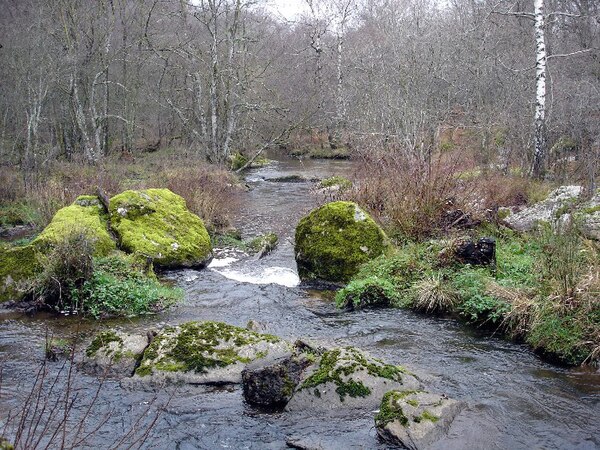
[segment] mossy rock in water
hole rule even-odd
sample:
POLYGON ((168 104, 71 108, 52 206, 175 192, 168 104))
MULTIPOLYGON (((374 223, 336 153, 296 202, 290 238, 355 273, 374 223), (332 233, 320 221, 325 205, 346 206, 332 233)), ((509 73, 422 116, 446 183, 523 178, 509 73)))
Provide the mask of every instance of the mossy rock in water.
POLYGON ((38 249, 45 251, 58 243, 63 241, 73 234, 80 233, 86 236, 94 247, 94 256, 105 256, 116 249, 116 244, 108 230, 108 216, 103 206, 97 197, 91 196, 79 196, 72 205, 60 209, 54 216, 51 222, 31 243, 38 249))
POLYGON ((329 349, 321 356, 313 371, 304 378, 285 409, 292 411, 311 409, 334 411, 345 408, 367 408, 371 409, 377 406, 385 392, 395 389, 415 390, 419 388, 420 384, 416 377, 400 366, 387 364, 353 347, 329 349))
POLYGON ((185 382, 193 384, 206 384, 241 383, 242 379, 241 373, 248 363, 267 356, 274 357, 287 354, 291 348, 289 344, 272 335, 257 333, 249 330, 218 322, 189 322, 175 327, 166 327, 156 336, 144 353, 142 360, 135 373, 137 380, 185 382))
POLYGON ((20 284, 36 275, 41 269, 37 256, 37 251, 34 245, 30 244, 25 246, 13 247, 0 247, 0 303, 12 300, 18 300, 23 294, 20 288, 20 284))
POLYGON ((347 282, 356 274, 361 264, 375 258, 388 251, 390 247, 389 240, 381 228, 374 222, 372 218, 355 203, 342 201, 327 204, 313 211, 301 220, 296 228, 295 243, 295 255, 298 267, 300 279, 319 279, 335 282, 347 282))
POLYGON ((202 220, 188 210, 184 199, 167 189, 148 189, 140 191, 128 190, 110 199, 110 219, 112 228, 119 236, 121 248, 125 251, 144 257, 152 259, 156 265, 168 268, 202 266, 212 257, 210 238, 202 220))
POLYGON ((462 402, 450 399, 446 396, 419 391, 404 390, 404 391, 395 390, 386 393, 382 399, 379 412, 375 417, 375 423, 377 432, 383 440, 399 447, 414 450, 425 448, 444 438, 451 423, 464 406, 462 402))
POLYGON ((96 334, 86 349, 84 358, 81 365, 82 369, 93 374, 104 376, 125 377, 131 376, 140 360, 144 351, 148 345, 148 336, 145 334, 132 334, 126 333, 116 330, 107 330, 96 334))

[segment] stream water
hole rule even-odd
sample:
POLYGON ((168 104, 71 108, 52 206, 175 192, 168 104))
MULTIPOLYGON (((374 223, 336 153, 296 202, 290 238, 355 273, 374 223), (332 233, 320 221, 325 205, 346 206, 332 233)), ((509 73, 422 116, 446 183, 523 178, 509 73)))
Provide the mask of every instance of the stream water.
MULTIPOLYGON (((477 331, 469 330, 453 320, 429 317, 409 311, 390 309, 342 313, 318 293, 298 286, 293 253, 293 232, 298 219, 317 204, 310 183, 274 183, 266 179, 294 174, 319 178, 352 170, 350 162, 282 160, 247 174, 246 181, 251 189, 243 195, 240 210, 233 220, 247 238, 270 230, 281 236, 278 248, 263 259, 236 259, 236 255, 222 255, 207 269, 178 271, 167 275, 186 292, 184 303, 156 317, 108 323, 126 330, 145 330, 192 320, 217 320, 244 327, 251 319, 262 324, 267 332, 292 340, 299 338, 326 345, 354 345, 391 363, 402 364, 421 376, 430 389, 467 402, 468 406, 458 417, 449 430, 448 438, 434 447, 440 449, 512 449, 525 448, 600 449, 600 373, 578 369, 563 369, 542 361, 526 347, 477 331)), ((332 418, 302 414, 259 412, 244 404, 240 387, 179 386, 160 389, 139 389, 107 379, 98 391, 98 378, 77 372, 72 380, 73 406, 68 416, 74 424, 85 416, 84 429, 94 431, 84 444, 92 448, 127 447, 118 439, 135 427, 138 434, 150 431, 143 448, 194 449, 232 448, 285 449, 287 440, 306 439, 318 448, 331 449, 381 449, 389 447, 379 441, 373 428, 373 412, 338 414, 332 418)), ((87 332, 100 325, 69 318, 38 315, 33 318, 6 311, 0 313, 0 434, 14 435, 17 426, 8 418, 10 409, 19 408, 30 391, 42 359, 46 333, 66 337, 76 332, 87 332)), ((48 381, 59 371, 62 363, 48 363, 48 381)), ((66 389, 64 381, 59 381, 57 391, 66 389)))

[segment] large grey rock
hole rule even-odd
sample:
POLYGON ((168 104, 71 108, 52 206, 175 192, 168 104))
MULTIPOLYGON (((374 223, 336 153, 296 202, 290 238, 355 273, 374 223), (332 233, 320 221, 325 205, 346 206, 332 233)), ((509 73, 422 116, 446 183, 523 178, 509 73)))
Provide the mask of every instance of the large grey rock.
POLYGON ((193 384, 220 384, 241 383, 243 370, 249 362, 269 357, 275 358, 286 354, 292 349, 288 343, 274 336, 260 333, 218 322, 189 322, 173 327, 166 327, 158 333, 146 350, 134 376, 135 381, 162 382, 181 382, 193 384))
POLYGON ((583 236, 589 239, 596 240, 600 240, 600 193, 597 192, 590 200, 582 204, 581 206, 575 214, 579 228, 583 236))
POLYGON ((98 375, 117 377, 128 377, 132 375, 145 350, 149 343, 147 335, 130 334, 115 330, 108 330, 100 333, 96 335, 87 348, 81 366, 84 371, 98 375))
POLYGON ((283 356, 275 358, 267 358, 255 361, 247 366, 242 373, 243 392, 245 400, 251 404, 266 407, 283 407, 290 399, 301 379, 303 371, 312 363, 302 354, 298 355, 291 352, 283 356))
POLYGON ((563 209, 567 208, 577 200, 581 195, 583 190, 581 186, 561 186, 550 193, 548 197, 543 201, 535 204, 517 213, 508 215, 503 221, 514 229, 522 232, 534 230, 539 222, 552 222, 559 218, 563 209))
POLYGON ((412 450, 416 450, 426 448, 445 436, 453 420, 465 404, 442 395, 416 391, 392 391, 385 394, 382 400, 380 410, 375 419, 377 433, 387 442, 412 450))
POLYGON ((379 405, 381 397, 388 391, 396 389, 401 390, 414 390, 419 388, 420 382, 402 367, 386 364, 381 360, 374 358, 359 350, 351 347, 330 349, 324 353, 302 381, 286 407, 287 411, 317 410, 334 412, 350 408, 375 408, 379 405))

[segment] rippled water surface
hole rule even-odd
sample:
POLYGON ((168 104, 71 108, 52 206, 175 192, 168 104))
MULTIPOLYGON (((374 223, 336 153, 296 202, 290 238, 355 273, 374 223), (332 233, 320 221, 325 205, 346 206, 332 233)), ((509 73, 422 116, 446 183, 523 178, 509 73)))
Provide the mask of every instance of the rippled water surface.
MULTIPOLYGON (((294 228, 299 218, 316 205, 312 183, 274 183, 267 179, 293 174, 319 178, 352 170, 349 162, 284 160, 251 172, 246 178, 251 190, 244 194, 239 212, 233 220, 247 238, 270 230, 280 235, 280 244, 274 252, 260 260, 241 258, 237 255, 224 256, 202 271, 183 270, 167 275, 187 292, 184 303, 157 317, 110 323, 128 330, 149 329, 190 320, 219 320, 244 327, 250 319, 262 324, 267 332, 291 339, 299 338, 330 345, 355 345, 391 362, 402 364, 419 374, 430 389, 467 402, 468 407, 453 423, 447 440, 435 447, 441 449, 600 448, 600 373, 575 369, 562 369, 542 361, 525 347, 467 329, 452 320, 428 317, 403 310, 360 311, 351 313, 339 311, 319 293, 298 286, 292 243, 294 228)), ((76 372, 72 379, 73 405, 69 417, 76 424, 85 415, 85 430, 94 431, 85 444, 92 448, 125 447, 118 439, 133 429, 144 448, 238 448, 285 449, 287 440, 304 439, 315 447, 343 449, 388 448, 375 437, 372 411, 327 417, 310 415, 259 412, 244 404, 240 388, 186 386, 144 389, 108 380, 99 388, 99 379, 76 372)), ((65 337, 77 332, 87 333, 99 324, 39 315, 31 318, 4 311, 0 315, 0 360, 3 368, 0 389, 0 435, 6 422, 8 436, 15 431, 14 421, 8 420, 9 410, 22 406, 40 366, 46 332, 65 337)), ((62 363, 50 363, 44 383, 48 387, 62 363)), ((52 398, 65 391, 63 371, 52 398)))

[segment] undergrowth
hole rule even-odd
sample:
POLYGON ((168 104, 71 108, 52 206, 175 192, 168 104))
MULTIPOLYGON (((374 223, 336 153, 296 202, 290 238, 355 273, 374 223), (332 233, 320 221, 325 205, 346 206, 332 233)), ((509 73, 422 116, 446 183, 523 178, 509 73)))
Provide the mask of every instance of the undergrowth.
POLYGON ((118 252, 106 257, 100 258, 93 257, 93 247, 83 235, 71 234, 62 242, 58 243, 48 255, 42 257, 44 270, 27 285, 28 297, 41 307, 47 307, 62 313, 88 315, 95 318, 120 315, 131 316, 158 311, 174 303, 182 297, 182 290, 163 285, 157 279, 150 267, 146 267, 132 257, 118 252))
POLYGON ((490 329, 516 339, 523 340, 552 359, 571 365, 600 362, 600 252, 596 244, 582 239, 574 228, 556 232, 548 228, 526 235, 519 235, 507 229, 495 229, 488 226, 479 232, 495 236, 497 244, 497 264, 492 266, 472 266, 443 258, 443 249, 452 245, 449 241, 412 242, 400 247, 394 255, 381 257, 364 265, 348 285, 336 293, 336 304, 341 307, 365 307, 376 304, 388 304, 398 307, 406 307, 430 313, 447 312, 457 316, 469 324, 490 329))

